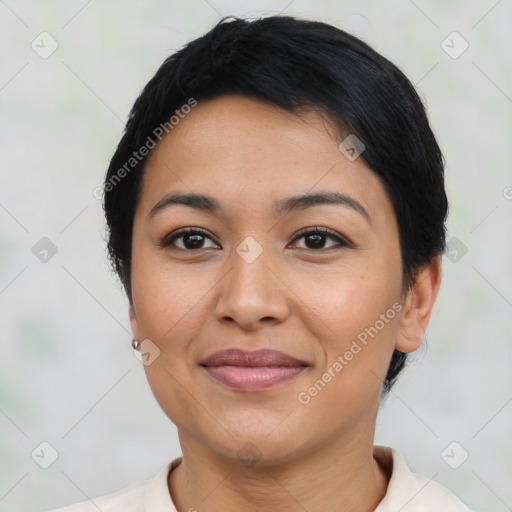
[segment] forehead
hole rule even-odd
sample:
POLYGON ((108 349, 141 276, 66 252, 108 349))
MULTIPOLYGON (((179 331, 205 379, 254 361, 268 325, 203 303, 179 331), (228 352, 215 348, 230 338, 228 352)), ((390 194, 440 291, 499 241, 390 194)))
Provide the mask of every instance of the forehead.
POLYGON ((201 102, 179 121, 159 142, 147 161, 142 182, 141 199, 138 209, 146 215, 164 194, 172 190, 205 194, 218 198, 222 207, 229 208, 234 216, 241 207, 253 211, 264 210, 269 211, 279 199, 318 190, 338 192, 352 196, 374 215, 393 215, 392 205, 378 177, 366 167, 362 159, 350 160, 339 148, 341 138, 336 127, 328 118, 315 111, 297 113, 289 112, 271 104, 241 96, 228 96, 201 102))

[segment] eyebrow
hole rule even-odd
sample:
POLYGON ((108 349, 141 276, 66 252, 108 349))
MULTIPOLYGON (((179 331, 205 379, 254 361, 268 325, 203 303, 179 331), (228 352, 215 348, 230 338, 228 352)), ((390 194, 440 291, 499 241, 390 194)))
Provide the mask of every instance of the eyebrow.
MULTIPOLYGON (((284 215, 292 211, 302 210, 319 205, 340 205, 351 209, 362 215, 371 225, 371 218, 367 211, 358 201, 347 195, 336 192, 318 192, 318 193, 298 195, 287 198, 276 202, 275 207, 276 213, 284 215)), ((207 212, 218 212, 222 210, 221 204, 215 198, 201 194, 192 194, 170 193, 159 200, 153 207, 147 216, 147 220, 149 220, 164 210, 174 205, 183 205, 207 212)))

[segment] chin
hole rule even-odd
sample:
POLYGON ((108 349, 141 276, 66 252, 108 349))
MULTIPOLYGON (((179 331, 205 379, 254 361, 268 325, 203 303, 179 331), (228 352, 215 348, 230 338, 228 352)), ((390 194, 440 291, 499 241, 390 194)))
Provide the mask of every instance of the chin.
MULTIPOLYGON (((221 423, 226 430, 222 430, 222 437, 213 438, 205 432, 204 443, 213 451, 229 459, 236 460, 249 467, 259 464, 263 464, 267 466, 274 466, 288 462, 300 455, 302 442, 300 436, 301 428, 280 430, 279 425, 283 419, 283 414, 277 419, 273 417, 265 421, 260 414, 251 418, 245 414, 246 422, 242 424, 232 423, 221 423)), ((308 439, 303 439, 305 445, 308 439)))

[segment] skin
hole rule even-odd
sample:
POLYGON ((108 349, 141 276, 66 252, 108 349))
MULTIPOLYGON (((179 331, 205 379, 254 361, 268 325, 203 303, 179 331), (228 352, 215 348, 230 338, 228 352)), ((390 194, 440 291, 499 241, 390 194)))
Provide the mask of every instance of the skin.
POLYGON ((365 166, 361 158, 351 161, 337 147, 342 140, 331 123, 316 112, 290 113, 270 104, 240 96, 228 96, 200 103, 154 148, 146 167, 133 228, 131 330, 139 340, 150 339, 162 352, 145 370, 156 400, 177 428, 184 459, 169 477, 169 491, 178 510, 219 511, 340 511, 372 511, 385 495, 389 477, 373 456, 373 441, 381 388, 394 348, 410 353, 420 346, 441 281, 439 257, 419 272, 416 282, 406 295, 402 295, 402 270, 397 223, 391 201, 376 175, 365 166), (310 366, 295 379, 256 393, 233 390, 214 380, 199 365, 201 360, 219 350, 235 347, 248 349, 273 348, 308 362, 310 366), (326 372, 361 333, 397 302, 403 307, 306 406, 296 399, 326 372), (274 202, 295 195, 320 191, 341 192, 363 205, 371 220, 348 206, 323 204, 281 215, 274 212, 274 202), (148 213, 165 194, 171 191, 212 195, 223 207, 214 213, 174 204, 148 220, 148 213), (197 250, 185 235, 164 249, 158 244, 164 237, 182 227, 200 227, 208 232, 197 250), (351 242, 344 247, 329 236, 316 246, 309 236, 296 237, 297 231, 318 226, 331 228, 351 242), (263 252, 250 264, 235 251, 248 235, 257 241, 263 252), (249 443, 260 458, 253 467, 242 463, 237 452, 249 443))

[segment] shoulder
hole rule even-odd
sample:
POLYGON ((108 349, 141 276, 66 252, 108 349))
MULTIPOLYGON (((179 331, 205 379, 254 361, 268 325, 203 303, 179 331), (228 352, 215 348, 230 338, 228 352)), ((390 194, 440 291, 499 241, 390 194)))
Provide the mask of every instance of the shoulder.
POLYGON ((99 509, 102 512, 143 512, 146 510, 162 510, 171 511, 173 506, 168 490, 167 483, 167 477, 172 466, 177 461, 172 461, 165 465, 162 469, 159 474, 145 480, 130 485, 110 493, 96 497, 70 505, 46 511, 48 512, 98 512, 99 509))
POLYGON ((391 459, 392 471, 386 495, 374 512, 395 512, 399 510, 403 512, 427 512, 438 511, 440 506, 444 512, 472 512, 456 495, 445 487, 431 479, 410 470, 405 460, 397 450, 377 445, 374 452, 377 458, 387 460, 391 459))

